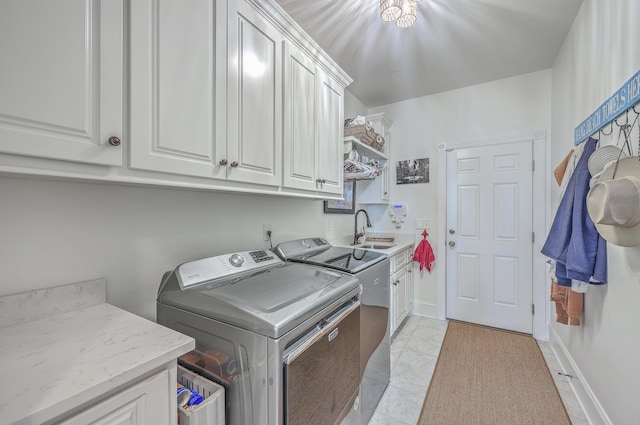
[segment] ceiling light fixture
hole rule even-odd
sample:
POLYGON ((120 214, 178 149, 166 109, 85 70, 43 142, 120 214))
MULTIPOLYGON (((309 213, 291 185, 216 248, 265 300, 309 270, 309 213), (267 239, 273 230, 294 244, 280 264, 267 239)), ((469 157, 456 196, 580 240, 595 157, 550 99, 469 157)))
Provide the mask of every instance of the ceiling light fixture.
POLYGON ((414 24, 417 19, 417 1, 421 0, 380 0, 380 16, 383 22, 391 22, 395 21, 397 26, 401 28, 406 28, 414 24))

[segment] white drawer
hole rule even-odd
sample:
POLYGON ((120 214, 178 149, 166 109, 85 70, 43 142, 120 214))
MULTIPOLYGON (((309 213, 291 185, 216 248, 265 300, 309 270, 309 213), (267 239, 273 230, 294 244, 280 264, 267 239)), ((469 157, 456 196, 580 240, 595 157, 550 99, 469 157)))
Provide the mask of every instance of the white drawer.
POLYGON ((399 268, 405 265, 409 262, 411 253, 411 249, 408 249, 398 254, 398 258, 396 266, 399 268))
POLYGON ((390 273, 392 274, 407 264, 411 261, 412 254, 412 250, 411 248, 401 252, 390 257, 390 273))

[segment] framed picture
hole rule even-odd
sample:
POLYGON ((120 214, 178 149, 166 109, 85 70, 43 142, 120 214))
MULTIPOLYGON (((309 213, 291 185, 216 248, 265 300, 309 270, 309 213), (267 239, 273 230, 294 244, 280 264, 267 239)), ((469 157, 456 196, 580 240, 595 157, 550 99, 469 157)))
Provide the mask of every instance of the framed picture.
POLYGON ((401 184, 429 183, 429 158, 421 158, 423 159, 418 159, 399 161, 397 162, 396 171, 396 184, 400 185, 401 184))
POLYGON ((345 181, 344 184, 343 195, 344 193, 344 200, 330 200, 324 201, 324 213, 333 214, 354 214, 355 210, 355 181, 345 181))

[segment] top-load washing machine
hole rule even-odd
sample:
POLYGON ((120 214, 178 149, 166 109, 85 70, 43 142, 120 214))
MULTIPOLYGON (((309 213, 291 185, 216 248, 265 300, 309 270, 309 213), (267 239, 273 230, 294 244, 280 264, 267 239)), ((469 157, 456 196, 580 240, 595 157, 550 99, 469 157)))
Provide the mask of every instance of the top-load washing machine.
POLYGON ((333 246, 323 238, 308 238, 281 243, 274 248, 274 252, 282 259, 291 262, 321 266, 329 270, 335 270, 350 274, 357 278, 362 286, 361 305, 360 311, 361 317, 361 372, 362 376, 361 387, 361 424, 367 425, 390 381, 390 342, 389 319, 390 297, 390 263, 387 254, 357 248, 333 246))
POLYGON ((271 250, 234 253, 188 262, 165 274, 160 286, 157 301, 157 321, 162 324, 196 339, 196 349, 178 360, 181 364, 225 386, 227 425, 358 425, 360 421, 360 282, 353 276, 319 267, 282 262, 271 250))

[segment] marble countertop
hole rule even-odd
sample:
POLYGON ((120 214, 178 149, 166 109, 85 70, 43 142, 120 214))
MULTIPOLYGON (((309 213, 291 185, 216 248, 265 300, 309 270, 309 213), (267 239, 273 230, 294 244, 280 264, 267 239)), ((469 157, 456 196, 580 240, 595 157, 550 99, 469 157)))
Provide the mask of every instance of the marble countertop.
POLYGON ((0 374, 3 384, 0 388, 0 424, 28 424, 41 423, 59 416, 168 362, 193 349, 196 345, 193 339, 153 322, 106 303, 100 303, 70 311, 0 328, 0 374))

